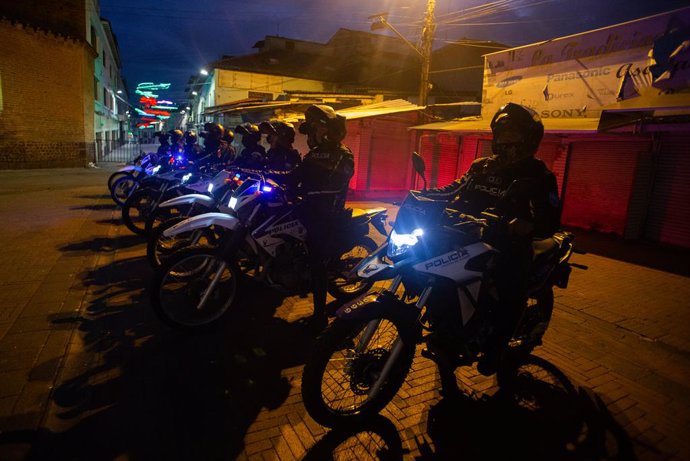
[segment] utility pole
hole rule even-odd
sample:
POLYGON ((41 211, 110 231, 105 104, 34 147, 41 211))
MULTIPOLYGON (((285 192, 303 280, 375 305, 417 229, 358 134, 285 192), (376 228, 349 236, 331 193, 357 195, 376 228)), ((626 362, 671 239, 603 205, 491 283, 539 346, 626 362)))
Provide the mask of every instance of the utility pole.
POLYGON ((408 40, 392 25, 387 20, 387 13, 380 13, 370 16, 369 19, 374 20, 371 26, 371 30, 377 30, 386 27, 391 30, 409 46, 417 52, 421 56, 422 66, 418 105, 423 106, 427 105, 427 98, 430 88, 430 83, 429 78, 433 40, 436 26, 434 16, 435 4, 435 0, 427 0, 427 9, 425 15, 421 39, 421 47, 417 47, 408 40))
POLYGON ((424 21, 424 25, 422 30, 421 45, 422 67, 419 97, 419 105, 424 107, 427 103, 427 99, 430 88, 429 74, 430 72, 432 48, 434 35, 436 26, 434 16, 435 4, 435 0, 427 0, 427 8, 424 21))

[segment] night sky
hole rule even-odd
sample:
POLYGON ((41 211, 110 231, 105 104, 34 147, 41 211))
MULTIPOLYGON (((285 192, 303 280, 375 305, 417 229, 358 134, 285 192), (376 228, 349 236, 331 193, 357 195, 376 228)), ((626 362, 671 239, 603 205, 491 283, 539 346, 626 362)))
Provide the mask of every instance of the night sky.
MULTIPOLYGON (((369 15, 389 11, 388 21, 414 44, 419 38, 426 0, 263 0, 239 1, 227 0, 137 0, 100 0, 101 16, 110 21, 119 43, 124 73, 132 95, 137 81, 172 82, 171 90, 165 93, 166 99, 183 98, 187 79, 207 63, 226 55, 241 55, 254 53, 253 45, 268 34, 324 43, 340 28, 370 30, 369 15)), ((470 0, 437 0, 436 5, 437 30, 434 48, 442 47, 446 41, 459 38, 491 40, 517 46, 606 26, 686 6, 688 0, 500 0, 493 2, 470 0)))

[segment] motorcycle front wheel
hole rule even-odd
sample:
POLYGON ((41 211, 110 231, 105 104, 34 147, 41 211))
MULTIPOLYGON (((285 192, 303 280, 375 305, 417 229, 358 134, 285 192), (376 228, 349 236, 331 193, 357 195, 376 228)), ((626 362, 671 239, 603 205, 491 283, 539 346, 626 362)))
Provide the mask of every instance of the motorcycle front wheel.
POLYGON ((364 259, 377 249, 376 243, 370 238, 365 236, 359 239, 349 251, 341 255, 338 260, 333 262, 329 268, 328 293, 335 298, 341 301, 345 301, 356 298, 370 290, 374 283, 363 279, 349 280, 345 276, 364 259))
POLYGON ((137 235, 146 235, 146 221, 151 213, 155 211, 156 205, 156 200, 160 192, 153 189, 143 189, 135 192, 127 199, 122 208, 122 219, 127 228, 137 235))
POLYGON ((123 177, 130 176, 131 176, 130 172, 119 171, 115 171, 117 172, 112 173, 108 179, 107 186, 110 192, 111 191, 112 191, 113 186, 116 180, 117 180, 123 177))
POLYGON ((237 296, 238 288, 238 271, 234 262, 227 261, 216 254, 213 249, 203 248, 191 248, 182 250, 177 253, 156 270, 150 289, 152 305, 155 313, 162 322, 179 329, 191 330, 209 326, 217 322, 227 313, 237 296))
POLYGON ((120 206, 123 206, 129 196, 133 194, 139 187, 139 183, 137 179, 130 175, 125 175, 115 180, 110 188, 111 197, 116 204, 120 206))
POLYGON ((317 338, 312 355, 305 364, 302 380, 301 392, 305 408, 314 420, 327 427, 335 427, 343 424, 360 423, 375 415, 389 403, 401 387, 409 371, 414 357, 415 347, 414 335, 410 333, 409 322, 401 315, 372 315, 371 319, 354 321, 337 319, 317 338))
POLYGON ((175 217, 165 221, 153 230, 149 235, 147 245, 147 258, 152 268, 157 268, 173 255, 181 250, 192 246, 215 247, 220 237, 209 228, 197 229, 193 231, 185 232, 169 237, 163 235, 164 231, 187 219, 183 217, 175 217))

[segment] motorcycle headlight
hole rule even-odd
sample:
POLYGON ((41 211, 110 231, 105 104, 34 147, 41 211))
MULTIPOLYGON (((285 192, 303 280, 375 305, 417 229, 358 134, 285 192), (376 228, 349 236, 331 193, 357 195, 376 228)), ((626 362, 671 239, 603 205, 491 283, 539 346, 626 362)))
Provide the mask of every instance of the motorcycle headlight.
POLYGON ((230 209, 235 210, 235 207, 237 203, 238 199, 235 197, 231 197, 228 205, 230 209))
POLYGON ((192 174, 193 173, 188 173, 183 176, 181 180, 182 183, 185 183, 191 178, 192 174))
POLYGON ((153 174, 159 173, 157 172, 160 171, 161 167, 162 166, 158 165, 154 167, 152 171, 152 175, 153 174))
POLYGON ((413 232, 408 234, 399 234, 394 229, 391 233, 387 252, 389 257, 395 257, 403 254, 413 247, 418 243, 419 239, 424 233, 422 229, 418 228, 413 230, 413 232))
POLYGON ((212 192, 214 188, 214 184, 211 183, 209 184, 207 189, 208 193, 212 193, 212 192))

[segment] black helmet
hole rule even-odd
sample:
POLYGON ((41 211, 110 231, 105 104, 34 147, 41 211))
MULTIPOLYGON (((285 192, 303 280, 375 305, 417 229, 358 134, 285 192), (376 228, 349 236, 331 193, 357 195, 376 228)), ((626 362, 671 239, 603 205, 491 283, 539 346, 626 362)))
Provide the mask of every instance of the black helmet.
POLYGON ((184 136, 186 145, 187 144, 196 144, 198 140, 198 138, 196 132, 192 130, 193 131, 187 131, 184 136))
POLYGON ((207 140, 221 140, 224 134, 224 129, 222 125, 208 122, 204 124, 204 132, 201 133, 201 137, 205 138, 207 140))
POLYGON ((233 131, 229 129, 226 129, 223 138, 224 142, 225 141, 229 144, 233 142, 235 136, 233 131))
POLYGON ((523 150, 525 155, 532 155, 536 152, 544 134, 544 128, 539 116, 535 111, 528 107, 513 103, 507 103, 500 108, 493 117, 490 125, 495 140, 498 133, 507 129, 520 133, 523 137, 523 150))
POLYGON ((317 124, 327 127, 327 139, 333 142, 339 142, 343 140, 346 134, 346 130, 345 117, 338 115, 332 107, 325 105, 311 105, 305 112, 305 121, 299 126, 299 132, 303 134, 309 134, 317 124))
POLYGON ((284 143, 289 144, 293 144, 295 137, 295 133, 294 124, 287 122, 274 120, 272 121, 264 121, 259 124, 259 129, 261 133, 275 135, 284 143))
POLYGON ((155 135, 154 136, 158 137, 159 141, 162 144, 167 144, 170 136, 168 133, 162 132, 157 132, 153 134, 155 135))
POLYGON ((169 130, 168 133, 170 136, 173 142, 176 142, 183 138, 184 135, 182 131, 178 129, 172 129, 174 130, 169 130))
POLYGON ((259 142, 261 138, 261 134, 259 129, 257 125, 248 122, 237 126, 234 133, 242 135, 242 141, 243 145, 251 144, 259 142))

